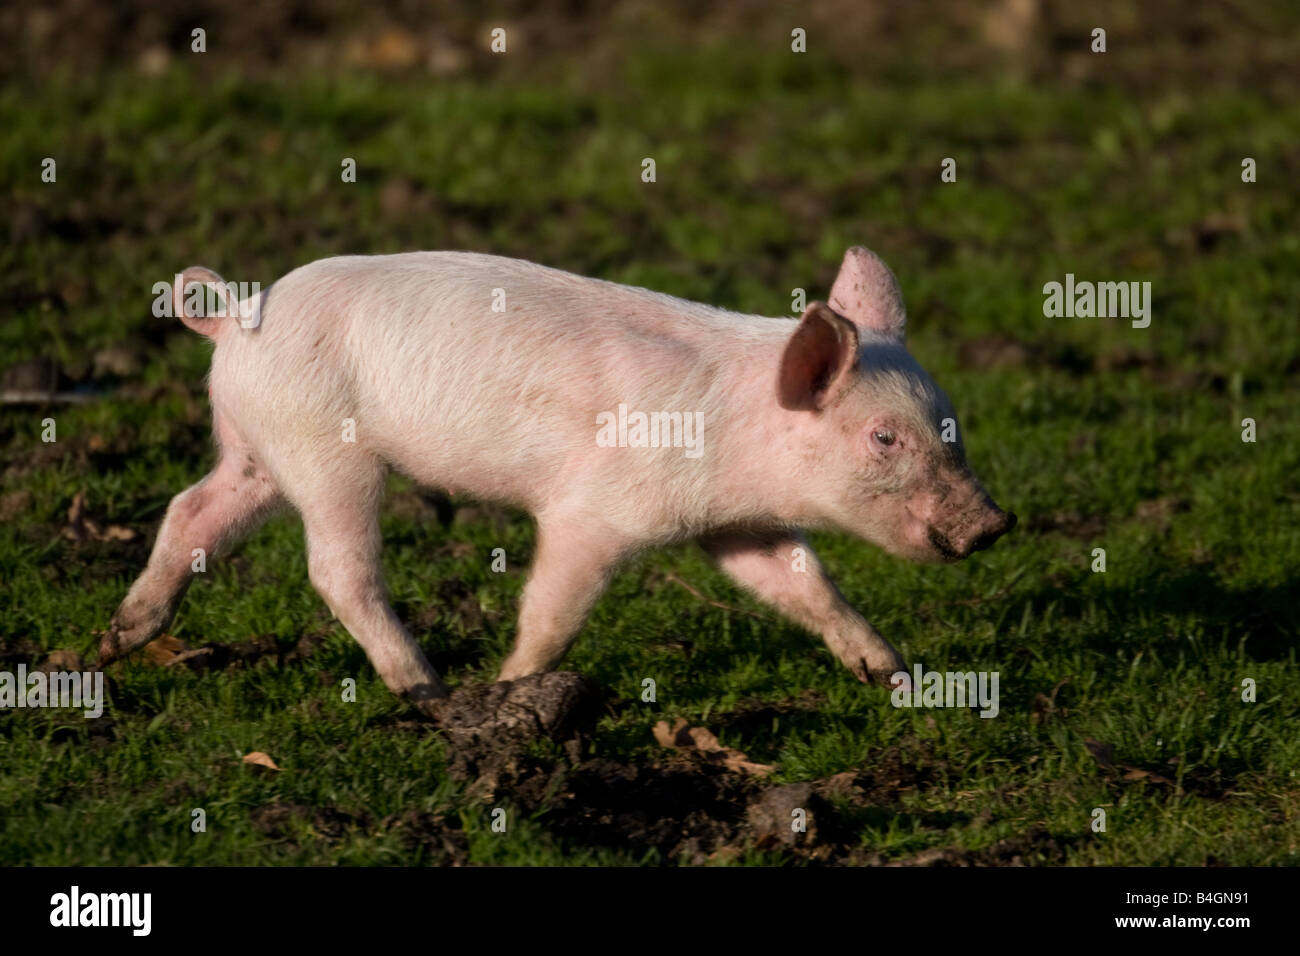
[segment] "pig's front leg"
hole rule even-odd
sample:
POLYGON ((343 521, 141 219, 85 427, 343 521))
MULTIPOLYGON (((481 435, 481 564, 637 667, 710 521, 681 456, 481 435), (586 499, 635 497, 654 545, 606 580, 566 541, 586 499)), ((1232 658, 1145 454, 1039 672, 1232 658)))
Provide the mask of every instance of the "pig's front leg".
POLYGON ((703 538, 700 542, 729 576, 802 626, 821 636, 834 655, 861 681, 891 687, 893 673, 908 670, 904 659, 868 622, 847 603, 822 566, 807 541, 797 533, 750 534, 734 533, 703 538))
POLYGON ((498 681, 513 680, 532 674, 551 670, 565 655, 613 571, 630 548, 613 535, 592 526, 591 521, 575 518, 568 520, 540 520, 537 546, 529 576, 523 595, 515 647, 503 665, 498 681))

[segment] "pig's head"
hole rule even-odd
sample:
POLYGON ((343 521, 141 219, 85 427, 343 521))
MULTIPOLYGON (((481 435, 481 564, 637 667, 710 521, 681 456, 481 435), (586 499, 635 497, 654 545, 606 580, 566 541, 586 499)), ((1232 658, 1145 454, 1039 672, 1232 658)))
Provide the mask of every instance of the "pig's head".
POLYGON ((897 281, 881 260, 863 247, 848 250, 827 304, 815 302, 808 307, 784 349, 778 376, 778 399, 782 407, 794 413, 804 465, 798 470, 811 507, 824 520, 873 542, 890 553, 920 561, 957 561, 989 546, 1016 524, 1016 517, 998 507, 970 472, 951 403, 903 346, 905 313, 897 281))

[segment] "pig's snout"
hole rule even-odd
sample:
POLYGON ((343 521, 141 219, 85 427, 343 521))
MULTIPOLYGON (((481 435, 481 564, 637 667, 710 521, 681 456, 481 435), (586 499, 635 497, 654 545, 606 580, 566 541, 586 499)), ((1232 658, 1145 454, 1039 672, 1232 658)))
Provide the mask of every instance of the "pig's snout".
POLYGON ((957 558, 965 558, 976 552, 988 549, 1002 536, 1014 528, 1018 520, 1016 514, 995 508, 986 519, 974 527, 966 534, 949 543, 957 558))

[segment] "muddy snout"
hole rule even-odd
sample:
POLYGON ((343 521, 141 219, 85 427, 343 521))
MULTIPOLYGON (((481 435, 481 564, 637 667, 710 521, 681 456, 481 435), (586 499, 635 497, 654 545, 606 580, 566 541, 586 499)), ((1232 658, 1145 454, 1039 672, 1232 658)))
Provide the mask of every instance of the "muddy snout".
POLYGON ((944 535, 936 529, 931 529, 929 537, 932 545, 946 560, 953 561, 961 560, 976 552, 988 549, 1001 537, 1014 528, 1018 520, 1016 515, 991 505, 971 526, 949 535, 944 535))
POLYGON ((994 505, 982 520, 965 534, 960 536, 953 542, 954 548, 960 558, 965 558, 976 552, 988 549, 1001 537, 1012 529, 1017 524, 1017 516, 1013 513, 1004 511, 994 505))
POLYGON ((975 552, 985 550, 992 546, 999 538, 1014 528, 1017 522, 1017 517, 1014 513, 1002 511, 998 508, 992 517, 960 550, 962 557, 966 557, 975 552))

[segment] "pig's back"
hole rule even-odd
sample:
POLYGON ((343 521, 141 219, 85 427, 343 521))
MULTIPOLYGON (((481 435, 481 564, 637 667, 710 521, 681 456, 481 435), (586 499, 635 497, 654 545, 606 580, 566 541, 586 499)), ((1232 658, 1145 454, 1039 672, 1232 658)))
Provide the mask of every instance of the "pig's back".
POLYGON ((458 251, 324 259, 287 274, 268 291, 259 358, 268 377, 294 380, 298 414, 336 432, 341 416, 357 420, 357 442, 424 482, 534 506, 581 473, 602 469, 605 456, 595 451, 596 416, 624 404, 643 411, 714 411, 726 386, 721 380, 739 348, 781 339, 790 330, 787 322, 739 315, 657 293, 575 275, 520 260, 458 251))

